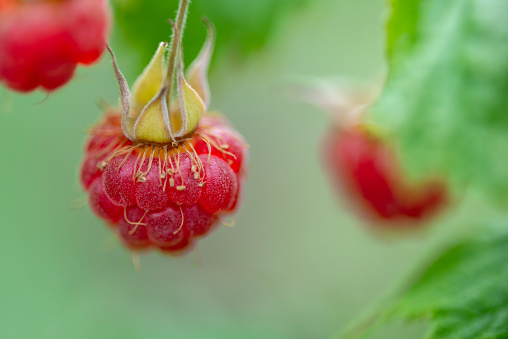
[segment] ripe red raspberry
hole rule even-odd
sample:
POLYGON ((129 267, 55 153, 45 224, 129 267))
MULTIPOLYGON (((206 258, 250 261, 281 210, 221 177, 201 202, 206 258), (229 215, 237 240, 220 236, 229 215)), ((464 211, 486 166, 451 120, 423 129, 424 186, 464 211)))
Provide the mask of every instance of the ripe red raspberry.
POLYGON ((417 182, 409 181, 402 168, 394 145, 380 135, 379 130, 375 131, 374 126, 366 123, 364 116, 366 105, 361 103, 372 102, 373 93, 353 91, 345 87, 322 83, 322 88, 306 88, 299 96, 328 110, 335 122, 322 142, 322 157, 329 176, 342 197, 354 206, 357 212, 365 216, 374 224, 382 227, 397 226, 411 226, 427 219, 445 206, 448 200, 447 188, 442 178, 424 178, 417 182))
POLYGON ((22 92, 27 92, 40 88, 47 91, 52 91, 68 82, 71 78, 78 64, 89 65, 96 61, 102 54, 105 49, 110 23, 110 11, 106 0, 45 0, 35 1, 1 0, 0 5, 0 78, 9 88, 22 92))
POLYGON ((131 250, 138 250, 154 248, 171 255, 183 254, 194 245, 196 239, 209 233, 223 217, 234 213, 238 208, 247 168, 247 148, 244 140, 221 115, 208 113, 209 91, 206 75, 213 46, 214 33, 213 26, 207 22, 209 30, 207 41, 200 54, 184 78, 181 54, 181 29, 187 4, 185 0, 180 5, 171 51, 166 63, 167 44, 162 42, 152 61, 136 82, 131 93, 113 58, 113 64, 120 86, 122 98, 122 111, 112 110, 107 111, 100 123, 91 130, 85 149, 85 156, 81 169, 81 184, 88 194, 90 210, 110 225, 122 243, 131 250))
POLYGON ((123 135, 120 124, 121 116, 118 112, 107 112, 104 118, 91 132, 85 148, 85 157, 81 170, 81 184, 88 193, 89 205, 93 213, 114 227, 121 241, 130 249, 141 249, 151 247, 156 247, 171 255, 173 247, 177 253, 190 248, 195 238, 205 235, 216 225, 220 217, 228 215, 236 211, 237 200, 245 180, 247 151, 243 138, 238 134, 233 132, 222 116, 205 115, 191 138, 174 148, 169 145, 140 143, 134 144, 123 135), (211 147, 198 149, 194 146, 204 141, 211 147), (226 140, 242 146, 237 149, 229 146, 226 140))
POLYGON ((447 192, 444 183, 437 179, 429 179, 416 183, 408 183, 398 163, 394 148, 379 137, 368 131, 365 127, 357 126, 346 130, 332 129, 324 140, 323 145, 323 156, 331 178, 343 196, 349 198, 359 207, 359 211, 363 212, 375 222, 388 221, 394 226, 398 222, 413 222, 425 219, 443 207, 447 199, 447 192))

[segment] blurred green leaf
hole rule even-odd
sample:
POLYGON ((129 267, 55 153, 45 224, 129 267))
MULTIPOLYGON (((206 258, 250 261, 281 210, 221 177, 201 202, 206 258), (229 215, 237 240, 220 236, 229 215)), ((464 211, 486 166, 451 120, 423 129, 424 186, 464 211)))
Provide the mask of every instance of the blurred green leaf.
POLYGON ((412 1, 402 0, 390 0, 392 10, 392 14, 388 22, 387 31, 389 32, 387 44, 388 53, 391 57, 393 54, 393 50, 410 50, 418 39, 417 33, 419 7, 423 0, 416 0, 412 1))
POLYGON ((486 237, 472 239, 452 248, 431 265, 415 284, 410 287, 396 305, 390 317, 396 316, 408 319, 425 318, 430 320, 431 326, 428 338, 437 339, 481 339, 508 338, 508 232, 496 230, 486 237))
POLYGON ((499 199, 508 197, 508 82, 508 2, 504 0, 418 0, 410 1, 392 0, 393 10, 388 33, 389 54, 391 69, 387 84, 373 112, 374 119, 388 125, 400 140, 401 152, 408 168, 414 176, 437 169, 447 172, 455 183, 471 183, 499 199))
MULTIPOLYGON (((270 34, 280 21, 287 13, 310 0, 255 0, 196 0, 191 3, 187 23, 184 34, 185 57, 187 64, 196 56, 204 41, 206 34, 206 30, 201 20, 202 15, 207 17, 216 25, 218 39, 216 45, 217 55, 226 50, 236 53, 237 57, 242 57, 262 47, 266 42, 270 34)), ((148 63, 160 41, 168 41, 171 31, 167 19, 175 16, 178 0, 157 1, 153 0, 113 0, 115 17, 125 41, 129 42, 141 56, 140 71, 148 63)))

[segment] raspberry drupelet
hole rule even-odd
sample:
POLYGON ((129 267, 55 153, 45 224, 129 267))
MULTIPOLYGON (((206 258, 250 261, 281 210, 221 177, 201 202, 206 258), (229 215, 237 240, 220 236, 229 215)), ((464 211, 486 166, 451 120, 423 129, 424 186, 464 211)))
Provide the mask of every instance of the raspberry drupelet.
POLYGON ((181 33, 188 4, 186 0, 181 0, 176 22, 170 21, 174 32, 167 60, 168 44, 161 43, 151 62, 135 83, 131 92, 112 55, 114 69, 120 86, 121 98, 121 110, 108 109, 100 122, 92 128, 85 149, 86 155, 81 168, 81 182, 88 195, 89 206, 92 212, 107 223, 126 247, 133 251, 154 248, 171 255, 182 254, 192 248, 197 238, 205 236, 219 224, 221 219, 235 212, 240 204, 247 168, 247 146, 242 136, 236 132, 223 116, 208 111, 210 96, 207 74, 214 43, 214 27, 205 19, 208 30, 207 39, 201 51, 184 76, 181 43, 181 33))
POLYGON ((106 0, 42 0, 34 1, 12 0, 0 0, 0 80, 10 89, 21 92, 29 92, 39 88, 46 91, 52 91, 67 83, 71 79, 78 64, 89 65, 98 60, 105 50, 110 24, 110 10, 106 0))

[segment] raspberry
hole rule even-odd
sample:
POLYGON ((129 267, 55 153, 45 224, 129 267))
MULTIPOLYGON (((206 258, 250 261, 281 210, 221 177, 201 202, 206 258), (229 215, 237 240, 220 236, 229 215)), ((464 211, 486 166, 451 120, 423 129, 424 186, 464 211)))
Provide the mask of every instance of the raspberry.
POLYGON ((333 129, 324 142, 324 155, 330 175, 339 189, 354 200, 368 216, 378 221, 383 220, 392 222, 397 221, 412 221, 423 220, 433 214, 445 204, 447 197, 445 186, 441 181, 428 179, 417 183, 410 183, 406 182, 398 164, 394 151, 390 145, 364 128, 357 127, 344 131, 333 129))
POLYGON ((81 182, 89 197, 89 202, 92 212, 111 226, 121 242, 129 249, 133 251, 153 248, 170 255, 182 255, 193 247, 197 239, 210 233, 222 218, 235 212, 240 204, 242 187, 245 180, 248 154, 244 139, 233 128, 222 115, 208 113, 209 93, 206 73, 210 59, 214 34, 213 26, 208 22, 208 38, 200 54, 184 78, 181 54, 181 29, 183 25, 186 2, 182 0, 174 29, 173 45, 177 48, 172 48, 166 65, 164 56, 167 49, 167 43, 161 43, 152 61, 135 83, 131 93, 113 58, 114 69, 120 85, 122 100, 122 110, 108 110, 102 119, 91 131, 85 147, 85 155, 81 169, 81 182))
POLYGON ((328 111, 334 120, 334 124, 323 140, 322 157, 329 176, 342 197, 346 198, 356 207, 356 211, 368 217, 372 223, 381 227, 417 225, 433 215, 447 204, 448 194, 445 182, 440 178, 424 178, 417 182, 409 182, 398 160, 395 148, 389 141, 384 139, 375 126, 366 123, 364 118, 366 103, 372 101, 372 93, 355 90, 322 82, 320 88, 300 88, 299 98, 317 105, 328 111))
POLYGON ((66 83, 71 79, 78 64, 88 65, 97 61, 104 51, 110 23, 110 10, 105 0, 66 0, 56 1, 46 0, 25 2, 13 0, 3 0, 0 4, 0 79, 11 89, 22 92, 28 92, 40 88, 47 91, 53 91, 66 83))
MULTIPOLYGON (((244 166, 236 174, 228 161, 229 157, 247 159, 247 151, 244 145, 237 153, 225 152, 216 157, 210 150, 186 152, 183 148, 193 149, 193 144, 202 139, 187 140, 178 148, 171 148, 167 145, 145 144, 133 144, 125 138, 118 124, 116 132, 118 137, 100 138, 97 133, 104 132, 104 124, 114 118, 120 121, 121 115, 115 112, 108 112, 102 122, 92 130, 85 150, 86 154, 81 171, 83 187, 88 193, 90 207, 95 214, 109 224, 114 226, 121 241, 130 249, 137 250, 152 247, 159 248, 162 252, 171 254, 175 245, 180 244, 175 251, 180 253, 185 249, 189 249, 193 239, 208 234, 216 225, 220 218, 237 210, 239 197, 239 189, 244 185, 245 175, 244 166), (122 146, 105 156, 98 147, 110 148, 111 143, 118 143, 119 137, 128 146, 122 146)), ((224 118, 208 115, 203 117, 195 133, 205 137, 211 144, 218 143, 216 135, 229 132, 230 127, 222 125, 224 118)), ((242 145, 242 138, 234 141, 242 145)))

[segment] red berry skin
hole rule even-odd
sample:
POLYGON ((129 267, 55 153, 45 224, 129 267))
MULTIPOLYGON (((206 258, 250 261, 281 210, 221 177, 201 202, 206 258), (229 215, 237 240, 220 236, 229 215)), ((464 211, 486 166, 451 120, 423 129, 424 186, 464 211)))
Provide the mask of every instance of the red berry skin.
POLYGON ((90 208, 94 214, 110 223, 114 224, 122 218, 124 213, 124 209, 114 204, 105 194, 101 178, 97 178, 89 187, 88 192, 88 201, 90 208))
POLYGON ((200 186, 200 179, 194 177, 192 170, 193 163, 188 155, 189 154, 180 154, 177 158, 179 170, 175 171, 174 178, 175 185, 167 188, 168 195, 172 202, 178 205, 194 205, 200 198, 202 194, 202 189, 200 186), (185 186, 185 190, 181 191, 182 184, 185 186))
POLYGON ((211 154, 223 159, 228 162, 235 173, 239 173, 243 166, 246 144, 243 137, 231 129, 227 128, 223 132, 217 133, 216 142, 220 144, 218 146, 225 146, 224 152, 214 147, 210 147, 204 140, 198 140, 195 146, 194 146, 198 154, 207 154, 211 150, 211 154))
POLYGON ((447 199, 446 197, 447 195, 446 188, 443 183, 436 181, 427 183, 426 188, 422 190, 421 196, 416 199, 412 201, 410 200, 405 204, 403 204, 402 210, 404 215, 406 215, 410 218, 418 219, 425 218, 426 214, 431 214, 440 209, 447 199))
POLYGON ((144 211, 137 207, 130 207, 126 209, 125 216, 122 216, 121 220, 119 221, 117 229, 118 235, 122 242, 127 246, 132 249, 142 249, 146 248, 150 246, 150 242, 148 235, 146 224, 144 222, 145 211, 144 211))
POLYGON ((233 131, 224 119, 213 116, 206 116, 202 118, 203 127, 198 127, 197 135, 210 139, 209 143, 217 145, 220 149, 201 149, 196 146, 201 139, 194 138, 184 147, 172 150, 170 145, 156 146, 152 144, 134 144, 125 138, 122 133, 119 114, 107 113, 100 123, 92 129, 91 134, 85 146, 85 157, 81 170, 81 179, 82 185, 89 195, 90 207, 94 213, 114 228, 122 244, 131 251, 155 249, 162 253, 174 256, 185 255, 195 246, 196 240, 210 234, 218 225, 221 217, 234 213, 239 207, 247 171, 247 162, 248 154, 243 138, 233 131), (241 161, 236 163, 228 160, 224 149, 233 150, 241 161), (238 136, 236 140, 222 138, 223 144, 219 146, 219 135, 238 136))
POLYGON ((90 64, 98 60, 104 51, 109 29, 110 13, 107 3, 103 0, 74 0, 22 2, 10 0, 0 7, 0 79, 11 89, 22 92, 28 92, 40 88, 47 91, 52 91, 62 86, 71 79, 78 64, 90 64))
POLYGON ((198 204, 188 207, 183 207, 184 223, 191 236, 196 237, 200 237, 207 234, 212 228, 212 227, 216 225, 216 221, 218 220, 218 216, 207 212, 198 204))
POLYGON ((86 152, 96 154, 106 154, 105 149, 111 149, 118 145, 118 138, 113 136, 105 136, 93 135, 89 140, 86 147, 86 152))
POLYGON ((426 180, 416 184, 412 183, 407 183, 397 161, 394 150, 380 138, 370 133, 365 129, 360 127, 347 130, 332 130, 324 141, 324 158, 332 179, 344 197, 349 198, 375 223, 386 226, 386 222, 395 226, 397 223, 411 221, 411 225, 416 225, 416 221, 425 220, 445 205, 447 200, 447 194, 444 184, 438 181, 426 180))
POLYGON ((156 212, 149 213, 146 218, 148 233, 149 237, 153 244, 162 247, 168 247, 177 244, 189 235, 188 234, 187 229, 183 227, 183 222, 182 213, 178 207, 174 206, 167 206, 164 210, 156 212))
POLYGON ((136 194, 135 192, 137 206, 144 210, 159 210, 168 205, 170 201, 169 196, 161 187, 162 185, 162 181, 159 175, 159 159, 153 159, 151 164, 146 160, 141 167, 141 171, 144 173, 148 172, 144 178, 145 181, 141 184, 136 184, 136 194), (148 169, 149 165, 151 165, 149 171, 148 169))
POLYGON ((70 1, 69 2, 67 12, 73 13, 73 17, 68 19, 68 28, 71 33, 72 37, 73 48, 75 53, 75 60, 79 63, 85 65, 90 65, 97 61, 104 52, 106 43, 106 35, 109 30, 110 22, 110 10, 105 0, 100 0, 70 1))
POLYGON ((194 247, 195 243, 191 238, 188 237, 183 239, 178 243, 174 245, 167 247, 158 247, 159 251, 165 254, 167 254, 171 256, 181 256, 186 254, 194 247))
MULTIPOLYGON (((87 190, 97 178, 102 178, 102 172, 97 166, 99 162, 103 160, 106 156, 98 157, 94 154, 88 154, 84 160, 81 166, 80 175, 80 181, 84 189, 87 190)), ((102 179, 99 180, 102 181, 102 179)))
POLYGON ((133 155, 129 155, 126 158, 121 156, 116 157, 109 162, 104 170, 103 177, 104 190, 109 199, 116 205, 125 207, 135 205, 136 203, 136 185, 134 176, 135 166, 137 162, 137 157, 133 155))
POLYGON ((232 168, 223 160, 215 156, 199 155, 205 167, 205 184, 199 203, 208 213, 214 213, 231 210, 238 190, 238 180, 232 168))

